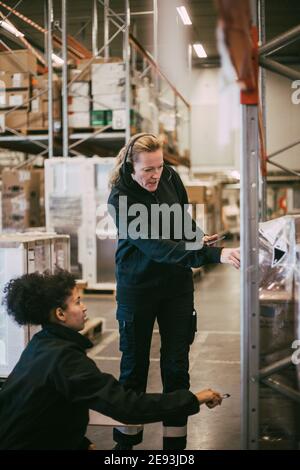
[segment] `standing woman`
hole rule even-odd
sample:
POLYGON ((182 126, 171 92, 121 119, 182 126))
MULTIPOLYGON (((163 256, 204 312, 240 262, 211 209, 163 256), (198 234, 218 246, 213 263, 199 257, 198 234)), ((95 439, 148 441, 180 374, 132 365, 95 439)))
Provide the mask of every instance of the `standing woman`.
MULTIPOLYGON (((189 374, 189 349, 194 337, 196 326, 196 314, 194 310, 193 294, 194 288, 191 268, 213 263, 227 263, 239 268, 240 263, 239 250, 204 246, 202 242, 191 249, 185 234, 188 199, 183 183, 176 171, 164 164, 162 147, 157 137, 151 134, 136 134, 119 153, 111 180, 111 193, 108 200, 109 208, 117 226, 119 239, 116 255, 117 301, 117 318, 119 322, 121 361, 120 381, 127 388, 143 393, 146 389, 149 365, 149 356, 154 323, 157 319, 161 340, 160 365, 164 393, 190 387, 189 374), (181 209, 181 217, 171 211, 169 219, 156 209, 177 208, 181 209)), ((187 415, 182 414, 163 422, 163 449, 182 449, 186 448, 187 430, 187 415)), ((130 449, 141 442, 143 437, 143 426, 138 426, 134 429, 124 426, 114 429, 114 439, 117 443, 116 449, 130 449)), ((198 227, 198 239, 201 232, 198 227)))

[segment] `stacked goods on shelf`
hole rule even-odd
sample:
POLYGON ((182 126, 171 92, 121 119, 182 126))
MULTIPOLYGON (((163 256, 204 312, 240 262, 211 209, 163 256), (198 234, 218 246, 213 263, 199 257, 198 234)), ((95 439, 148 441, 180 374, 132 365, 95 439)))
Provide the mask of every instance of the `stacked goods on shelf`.
POLYGON ((6 283, 12 279, 27 273, 40 272, 47 270, 54 272, 56 267, 69 270, 69 237, 64 235, 31 232, 33 233, 11 234, 0 234, 0 257, 1 261, 0 268, 0 378, 6 378, 14 367, 27 343, 39 328, 31 325, 22 327, 18 325, 11 318, 7 313, 2 302, 3 289, 6 283))
POLYGON ((221 214, 224 230, 234 236, 240 234, 240 210, 239 205, 240 191, 239 186, 235 188, 231 188, 225 185, 222 192, 222 214, 221 214))
POLYGON ((91 99, 90 94, 90 81, 79 80, 72 83, 69 88, 68 97, 68 113, 69 127, 74 128, 88 128, 91 126, 90 121, 90 103, 91 99))
MULTIPOLYGON (((0 113, 0 132, 11 129, 24 131, 31 130, 47 130, 48 126, 48 82, 47 75, 37 75, 37 61, 35 56, 29 50, 20 50, 9 52, 0 52, 0 82, 0 108, 3 112, 0 113)), ((54 130, 57 131, 61 129, 61 105, 60 80, 54 75, 52 86, 53 94, 53 108, 54 130)))
POLYGON ((209 233, 206 228, 206 187, 202 185, 190 182, 185 184, 186 192, 187 190, 188 201, 190 205, 190 211, 191 215, 198 225, 205 233, 209 233))
POLYGON ((44 209, 41 205, 43 202, 42 190, 43 192, 43 170, 29 169, 7 169, 2 171, 2 228, 6 231, 21 231, 30 227, 39 227, 44 225, 44 209))
MULTIPOLYGON (((41 129, 48 129, 48 76, 46 75, 32 77, 31 82, 32 86, 31 90, 32 94, 31 109, 29 113, 28 123, 28 127, 30 130, 41 129)), ((53 121, 53 125, 54 131, 59 131, 61 128, 61 80, 56 76, 54 76, 52 82, 52 99, 53 121)))
POLYGON ((30 74, 37 74, 37 61, 35 56, 28 50, 18 50, 11 52, 1 52, 0 55, 0 84, 1 110, 3 110, 0 115, 0 131, 3 132, 7 129, 19 129, 26 130, 28 126, 28 113, 30 109, 30 74), (18 109, 11 111, 16 105, 18 109))
POLYGON ((26 72, 22 73, 17 71, 11 72, 1 72, 0 73, 0 107, 1 111, 0 118, 0 131, 4 132, 7 127, 12 129, 17 128, 26 129, 27 125, 28 113, 30 105, 29 101, 30 97, 30 74, 26 72), (17 105, 18 109, 12 111, 17 105))
POLYGON ((193 181, 185 182, 185 185, 189 202, 192 206, 192 215, 198 224, 204 231, 206 233, 211 235, 222 231, 221 214, 221 201, 222 187, 218 182, 214 181, 213 182, 203 180, 198 182, 193 181))
POLYGON ((206 190, 206 200, 207 204, 206 207, 207 229, 207 233, 211 234, 218 233, 220 234, 222 231, 222 187, 220 183, 215 181, 213 182, 207 183, 206 190))
POLYGON ((93 63, 91 66, 91 91, 92 99, 91 122, 91 126, 96 126, 111 125, 120 129, 125 129, 125 119, 126 115, 125 110, 125 62, 109 62, 107 63, 93 63))
POLYGON ((71 251, 71 270, 79 278, 85 279, 88 283, 88 288, 94 288, 101 289, 106 287, 112 290, 111 284, 115 284, 115 264, 114 260, 116 241, 115 231, 106 226, 107 220, 107 201, 109 193, 108 177, 114 165, 114 158, 105 158, 95 157, 91 158, 75 157, 73 158, 58 158, 45 160, 45 191, 46 213, 46 225, 48 230, 54 230, 59 233, 66 233, 70 235, 71 251))
MULTIPOLYGON (((100 58, 96 58, 91 61, 86 59, 79 62, 76 69, 70 69, 70 81, 74 80, 69 87, 69 126, 73 128, 94 128, 107 126, 111 126, 113 130, 124 130, 126 126, 125 95, 125 64, 119 58, 111 58, 108 60, 100 58)), ((139 114, 135 109, 131 109, 130 113, 131 129, 132 134, 141 130, 141 118, 139 114)), ((133 101, 135 100, 135 87, 132 82, 131 89, 133 101)))
POLYGON ((260 368, 271 366, 288 357, 289 361, 286 367, 280 368, 267 377, 260 383, 259 392, 259 398, 260 448, 265 449, 297 449, 299 442, 299 404, 291 399, 292 393, 287 393, 288 390, 299 390, 295 365, 290 362, 293 353, 292 346, 294 340, 298 338, 300 315, 296 299, 295 282, 297 287, 296 241, 300 234, 295 232, 295 227, 299 232, 299 219, 289 216, 284 217, 261 223, 259 231, 259 264, 260 332, 260 368))
POLYGON ((142 118, 141 127, 141 132, 152 132, 158 134, 159 111, 156 102, 155 92, 154 85, 150 83, 148 77, 140 78, 136 73, 135 80, 135 98, 136 108, 138 115, 142 118))

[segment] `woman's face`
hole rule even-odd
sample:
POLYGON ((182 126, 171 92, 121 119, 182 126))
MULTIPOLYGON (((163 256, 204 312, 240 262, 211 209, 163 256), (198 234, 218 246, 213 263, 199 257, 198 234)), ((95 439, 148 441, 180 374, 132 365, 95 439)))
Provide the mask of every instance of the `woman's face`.
POLYGON ((132 177, 139 185, 145 189, 150 192, 154 192, 157 188, 162 174, 163 168, 163 153, 161 149, 159 149, 153 152, 142 152, 139 154, 138 161, 133 163, 134 171, 132 177))
POLYGON ((58 317, 61 322, 66 326, 76 331, 79 331, 83 329, 87 317, 86 313, 87 309, 81 300, 77 287, 74 287, 72 291, 70 296, 66 300, 66 309, 61 309, 62 311, 59 317, 58 317))

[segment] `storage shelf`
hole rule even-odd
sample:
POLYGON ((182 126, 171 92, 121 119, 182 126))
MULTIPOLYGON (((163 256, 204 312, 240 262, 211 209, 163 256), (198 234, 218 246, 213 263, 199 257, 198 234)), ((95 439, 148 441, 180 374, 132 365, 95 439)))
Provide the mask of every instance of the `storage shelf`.
MULTIPOLYGON (((73 148, 73 149, 82 154, 88 156, 98 155, 104 157, 111 156, 115 156, 117 152, 125 142, 125 132, 110 132, 94 135, 92 133, 79 131, 81 132, 72 132, 69 136, 70 145, 74 144, 77 140, 87 139, 73 148)), ((5 148, 11 150, 34 154, 40 154, 44 149, 38 144, 48 145, 48 132, 30 133, 25 135, 0 134, 0 148, 5 148)), ((54 156, 62 156, 62 134, 54 134, 54 156)))

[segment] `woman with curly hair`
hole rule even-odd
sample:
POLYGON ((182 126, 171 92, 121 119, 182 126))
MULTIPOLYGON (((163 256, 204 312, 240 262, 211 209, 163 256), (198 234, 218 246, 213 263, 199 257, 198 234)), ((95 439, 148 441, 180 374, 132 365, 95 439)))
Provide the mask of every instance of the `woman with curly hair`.
POLYGON ((79 333, 84 325, 87 310, 80 298, 73 275, 60 269, 56 274, 27 274, 10 281, 4 289, 4 302, 8 312, 19 325, 42 325, 42 330, 33 337, 22 354, 17 364, 0 391, 0 449, 70 449, 88 449, 90 443, 85 436, 90 408, 122 422, 130 424, 156 422, 183 412, 188 415, 198 413, 201 402, 212 408, 221 403, 222 399, 219 393, 209 389, 194 394, 187 390, 180 390, 171 393, 157 394, 136 393, 131 390, 127 390, 111 375, 100 371, 92 360, 86 356, 86 350, 92 346, 91 342, 79 333))

